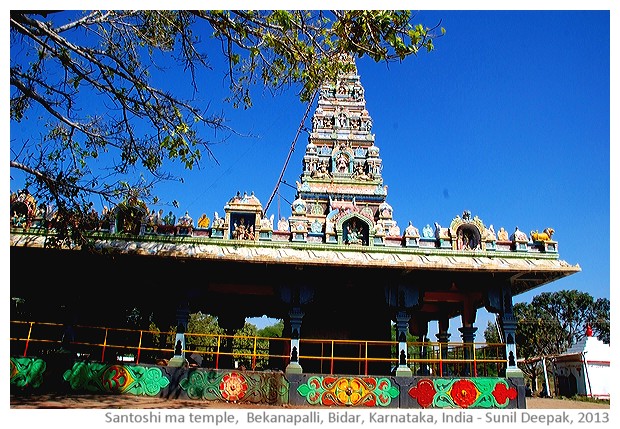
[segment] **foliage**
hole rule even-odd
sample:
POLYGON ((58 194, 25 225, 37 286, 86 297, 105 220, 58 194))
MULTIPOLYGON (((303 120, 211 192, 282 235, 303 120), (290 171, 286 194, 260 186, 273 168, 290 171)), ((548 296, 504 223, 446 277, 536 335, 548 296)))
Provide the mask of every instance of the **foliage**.
POLYGON ((534 297, 531 303, 521 303, 515 304, 513 311, 517 321, 516 341, 518 355, 526 360, 520 365, 524 372, 533 380, 542 372, 537 360, 531 359, 542 356, 549 356, 563 353, 574 344, 585 336, 586 326, 590 323, 596 336, 603 341, 608 342, 610 337, 609 324, 609 301, 606 297, 595 300, 589 293, 575 290, 563 290, 556 292, 546 292, 534 297))
POLYGON ((282 338, 283 334, 284 326, 284 321, 280 318, 275 324, 267 326, 263 328, 258 330, 257 335, 261 337, 270 338, 282 338))
POLYGON ((10 109, 11 127, 26 123, 24 134, 11 141, 11 168, 26 175, 26 186, 41 204, 53 206, 57 213, 58 244, 84 243, 80 233, 94 196, 111 206, 131 195, 145 201, 157 201, 153 186, 163 180, 182 180, 170 173, 170 163, 178 162, 187 169, 199 167, 204 154, 211 156, 210 141, 203 136, 209 129, 217 139, 232 133, 224 118, 179 92, 196 93, 207 80, 201 74, 210 69, 209 43, 218 45, 227 65, 226 73, 232 106, 251 107, 250 87, 259 83, 276 92, 298 84, 300 101, 311 101, 320 83, 351 67, 350 63, 335 60, 344 54, 384 61, 401 60, 422 50, 432 51, 437 29, 413 24, 411 11, 188 11, 155 10, 121 11, 14 11, 10 15, 11 54, 10 75, 10 109), (165 79, 166 66, 183 68, 190 88, 172 89, 173 82, 165 79))
POLYGON ((488 321, 487 326, 485 329, 484 334, 485 342, 489 344, 495 344, 500 343, 500 339, 496 324, 491 322, 492 321, 488 321))

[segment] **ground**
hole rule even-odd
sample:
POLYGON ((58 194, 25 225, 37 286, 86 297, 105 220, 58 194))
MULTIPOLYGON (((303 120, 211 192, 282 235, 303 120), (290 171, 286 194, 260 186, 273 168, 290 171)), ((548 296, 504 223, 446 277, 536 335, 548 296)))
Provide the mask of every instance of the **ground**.
MULTIPOLYGON (((42 395, 10 395, 10 409, 154 409, 161 408, 165 409, 214 408, 278 408, 282 409, 295 408, 288 405, 280 406, 271 406, 247 404, 239 404, 180 399, 170 399, 154 397, 127 395, 63 395, 46 394, 42 395)), ((527 398, 527 409, 610 409, 610 404, 577 401, 562 399, 544 398, 527 398)))

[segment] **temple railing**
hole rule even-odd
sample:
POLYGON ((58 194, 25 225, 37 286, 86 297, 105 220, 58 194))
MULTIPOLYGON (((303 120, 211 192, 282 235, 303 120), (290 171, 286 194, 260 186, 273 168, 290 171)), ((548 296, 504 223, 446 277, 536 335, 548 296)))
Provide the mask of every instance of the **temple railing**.
MULTIPOLYGON (((10 321, 10 350, 12 356, 34 356, 41 357, 61 353, 79 359, 101 362, 121 362, 165 365, 174 354, 174 332, 99 327, 39 322, 10 321)), ((291 339, 233 335, 185 333, 186 344, 185 355, 188 365, 209 368, 235 368, 253 370, 284 370, 290 360, 289 349, 291 339)), ((440 376, 498 376, 506 367, 505 344, 467 343, 443 343, 427 342, 408 342, 408 355, 407 364, 414 374, 440 376)), ((319 373, 332 374, 345 372, 363 375, 376 374, 376 368, 384 368, 391 373, 399 363, 397 357, 398 343, 391 341, 375 341, 328 339, 300 339, 299 363, 310 365, 319 373)))

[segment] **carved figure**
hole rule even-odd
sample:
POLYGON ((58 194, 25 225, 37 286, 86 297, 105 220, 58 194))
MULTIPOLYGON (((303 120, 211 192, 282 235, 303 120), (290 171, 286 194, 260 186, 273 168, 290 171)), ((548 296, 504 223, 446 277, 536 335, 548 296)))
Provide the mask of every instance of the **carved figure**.
POLYGON ((249 226, 245 224, 245 219, 241 217, 239 224, 234 223, 234 228, 232 234, 232 239, 243 240, 255 240, 254 227, 253 224, 249 226))
POLYGON ((210 224, 210 220, 206 215, 204 212, 198 220, 197 223, 198 228, 204 228, 204 229, 208 228, 210 224))
POLYGON ((528 241, 527 235, 523 232, 519 230, 518 225, 515 229, 515 231, 513 234, 513 240, 518 241, 528 241))
POLYGON ((223 226, 225 222, 224 218, 219 217, 219 215, 217 211, 215 213, 214 211, 213 226, 213 227, 218 228, 222 227, 223 226))
POLYGON ((348 159, 343 153, 339 154, 336 160, 336 168, 337 172, 341 173, 345 173, 348 172, 348 159))
POLYGON ((313 178, 321 178, 330 177, 331 175, 329 171, 328 170, 328 166, 326 161, 322 161, 320 164, 318 169, 312 172, 312 174, 311 174, 313 178))
POLYGON ((429 224, 427 224, 423 229, 423 237, 426 238, 433 238, 433 231, 429 224))
POLYGON ((413 226, 411 221, 409 221, 409 223, 406 229, 405 230, 405 236, 412 237, 419 237, 419 232, 417 228, 413 226))
POLYGON ((362 244, 363 231, 361 226, 358 229, 355 218, 354 220, 353 218, 347 227, 347 240, 346 244, 362 244))
POLYGON ((356 205, 355 196, 351 202, 347 201, 340 201, 332 200, 331 196, 329 197, 330 207, 330 211, 337 209, 340 213, 353 212, 358 211, 356 205))
POLYGON ((494 229, 493 225, 492 224, 486 229, 485 234, 485 239, 488 241, 495 241, 497 238, 494 229))
POLYGON ((180 217, 178 221, 178 225, 184 227, 189 227, 193 226, 193 220, 189 215, 187 210, 184 215, 180 217))
POLYGON ((289 222, 285 219, 287 218, 282 217, 278 222, 278 231, 289 231, 290 225, 289 227, 289 222))
POLYGON ((371 180, 372 178, 370 175, 365 172, 363 164, 360 163, 355 166, 355 170, 353 174, 352 173, 352 178, 362 180, 371 180))
POLYGON ((509 239, 507 231, 502 227, 500 227, 500 231, 498 233, 498 241, 508 241, 509 239))
POLYGON ((435 238, 440 239, 449 239, 448 228, 442 228, 440 224, 437 222, 434 223, 435 229, 435 238))
POLYGON ((543 232, 539 233, 538 231, 531 231, 531 235, 532 241, 547 241, 551 240, 551 238, 554 232, 555 232, 553 228, 546 228, 543 232))
POLYGON ((261 229, 266 230, 273 230, 273 223, 274 215, 272 214, 268 219, 265 215, 261 220, 261 229))

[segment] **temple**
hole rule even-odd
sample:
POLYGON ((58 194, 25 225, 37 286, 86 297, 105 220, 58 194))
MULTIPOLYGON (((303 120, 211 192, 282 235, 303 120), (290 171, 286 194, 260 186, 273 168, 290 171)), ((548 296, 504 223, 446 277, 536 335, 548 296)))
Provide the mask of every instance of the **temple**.
MULTIPOLYGON (((26 288, 11 275, 12 289, 29 299, 44 299, 60 305, 68 296, 76 303, 71 318, 84 323, 104 323, 107 310, 100 305, 110 287, 110 277, 122 280, 122 300, 147 304, 159 314, 170 314, 178 328, 173 363, 182 366, 187 356, 186 335, 189 313, 199 311, 216 316, 220 326, 230 334, 244 326, 245 318, 264 315, 284 320, 286 341, 270 347, 270 369, 281 370, 288 383, 288 402, 327 405, 357 405, 350 394, 339 397, 326 374, 334 374, 370 395, 381 399, 378 380, 387 380, 391 387, 400 387, 391 406, 414 408, 442 406, 432 398, 444 392, 453 401, 450 406, 525 407, 523 376, 517 366, 516 323, 512 310, 514 296, 580 271, 580 267, 560 260, 552 228, 526 233, 513 226, 503 225, 498 231, 468 210, 449 216, 443 226, 435 219, 419 219, 404 226, 396 223, 382 174, 383 167, 359 74, 354 70, 321 87, 290 216, 277 219, 265 213, 259 198, 252 193, 238 193, 223 205, 223 216, 215 212, 211 220, 204 212, 195 223, 187 211, 177 220, 174 213, 157 213, 136 200, 93 216, 92 242, 95 253, 44 247, 53 217, 52 209, 44 213, 24 192, 11 195, 11 266, 35 259, 40 273, 57 266, 88 266, 107 274, 89 280, 89 289, 101 292, 100 299, 87 298, 76 278, 54 291, 41 287, 42 275, 34 272, 26 288), (493 382, 484 381, 477 366, 476 315, 482 309, 496 314, 502 343, 499 369, 493 382), (455 384, 472 386, 477 402, 457 398, 455 384), (457 321, 460 338, 451 338, 450 322, 457 321), (332 399, 316 402, 318 392, 334 392, 332 399), (414 348, 406 339, 412 335, 420 341, 414 348), (430 324, 436 324, 436 337, 429 338, 430 324)), ((232 354, 223 353, 217 368, 233 368, 232 354)))

